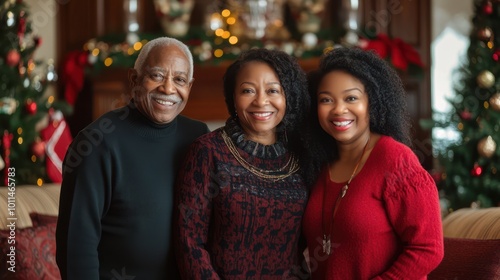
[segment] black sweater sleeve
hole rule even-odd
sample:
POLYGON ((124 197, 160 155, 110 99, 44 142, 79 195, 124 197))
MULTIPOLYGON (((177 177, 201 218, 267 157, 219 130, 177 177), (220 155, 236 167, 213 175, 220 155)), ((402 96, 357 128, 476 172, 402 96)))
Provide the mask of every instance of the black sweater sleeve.
POLYGON ((80 133, 71 144, 64 161, 63 180, 61 188, 59 215, 56 234, 57 249, 56 254, 56 259, 63 279, 99 279, 99 263, 97 250, 100 238, 101 228, 100 222, 105 204, 106 190, 108 189, 111 170, 109 155, 104 144, 92 145, 92 132, 80 133))

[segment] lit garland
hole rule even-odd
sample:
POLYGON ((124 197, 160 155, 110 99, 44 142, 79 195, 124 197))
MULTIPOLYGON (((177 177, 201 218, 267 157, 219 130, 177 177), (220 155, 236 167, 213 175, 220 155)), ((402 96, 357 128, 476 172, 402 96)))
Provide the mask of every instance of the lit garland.
MULTIPOLYGON (((231 12, 228 8, 221 11, 212 13, 208 24, 208 28, 204 29, 200 27, 191 27, 187 35, 179 39, 189 46, 196 64, 216 65, 226 61, 234 60, 240 53, 253 47, 263 47, 271 49, 279 49, 298 58, 303 59, 317 57, 334 46, 333 40, 328 39, 327 31, 323 30, 315 34, 308 34, 301 42, 295 41, 277 42, 268 38, 256 40, 241 39, 238 33, 238 16, 236 12, 231 12), (317 38, 325 38, 320 40, 317 38)), ((89 63, 95 71, 105 68, 120 67, 127 68, 132 67, 142 46, 150 40, 165 35, 161 34, 135 34, 126 36, 122 34, 117 36, 112 35, 100 38, 95 38, 88 41, 83 48, 89 55, 89 63)))

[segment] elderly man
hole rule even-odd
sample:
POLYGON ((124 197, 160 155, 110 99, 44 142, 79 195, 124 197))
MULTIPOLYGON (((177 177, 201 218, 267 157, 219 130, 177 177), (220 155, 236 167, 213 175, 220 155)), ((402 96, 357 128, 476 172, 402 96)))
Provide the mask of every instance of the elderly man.
POLYGON ((199 136, 209 131, 206 124, 179 115, 186 105, 193 81, 193 58, 187 46, 176 39, 163 37, 151 41, 144 46, 135 63, 134 69, 130 69, 129 77, 133 98, 127 106, 105 114, 81 131, 74 140, 65 156, 61 190, 59 216, 56 235, 57 245, 57 262, 63 279, 149 279, 175 279, 177 274, 172 252, 171 236, 174 184, 178 167, 190 143, 199 136))

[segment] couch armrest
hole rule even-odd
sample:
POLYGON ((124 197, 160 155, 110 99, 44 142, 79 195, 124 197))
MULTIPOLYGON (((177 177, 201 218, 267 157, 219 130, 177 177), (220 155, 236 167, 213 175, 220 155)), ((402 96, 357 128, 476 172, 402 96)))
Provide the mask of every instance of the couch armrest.
POLYGON ((493 207, 491 208, 478 209, 466 208, 457 210, 451 213, 443 219, 443 231, 445 237, 478 239, 500 239, 500 207, 493 207))
MULTIPOLYGON (((29 213, 35 212, 37 213, 56 216, 58 215, 60 184, 46 184, 41 187, 30 185, 22 185, 16 186, 13 196, 15 199, 10 206, 15 206, 15 213, 17 218, 16 223, 16 228, 19 229, 33 226, 30 218, 29 213)), ((7 229, 8 219, 10 217, 8 211, 9 191, 7 187, 0 187, 0 230, 7 229)))

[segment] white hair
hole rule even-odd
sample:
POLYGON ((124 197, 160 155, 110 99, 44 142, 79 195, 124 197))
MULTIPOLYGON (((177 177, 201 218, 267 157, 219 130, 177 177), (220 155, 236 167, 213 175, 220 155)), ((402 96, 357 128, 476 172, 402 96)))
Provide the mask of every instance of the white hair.
POLYGON ((142 74, 142 69, 145 62, 148 56, 150 51, 155 47, 160 46, 164 46, 175 45, 185 54, 188 59, 189 64, 188 79, 191 81, 193 78, 193 57, 189 47, 182 42, 174 38, 166 37, 160 37, 150 41, 144 45, 136 60, 134 66, 134 68, 140 76, 141 72, 142 74))

